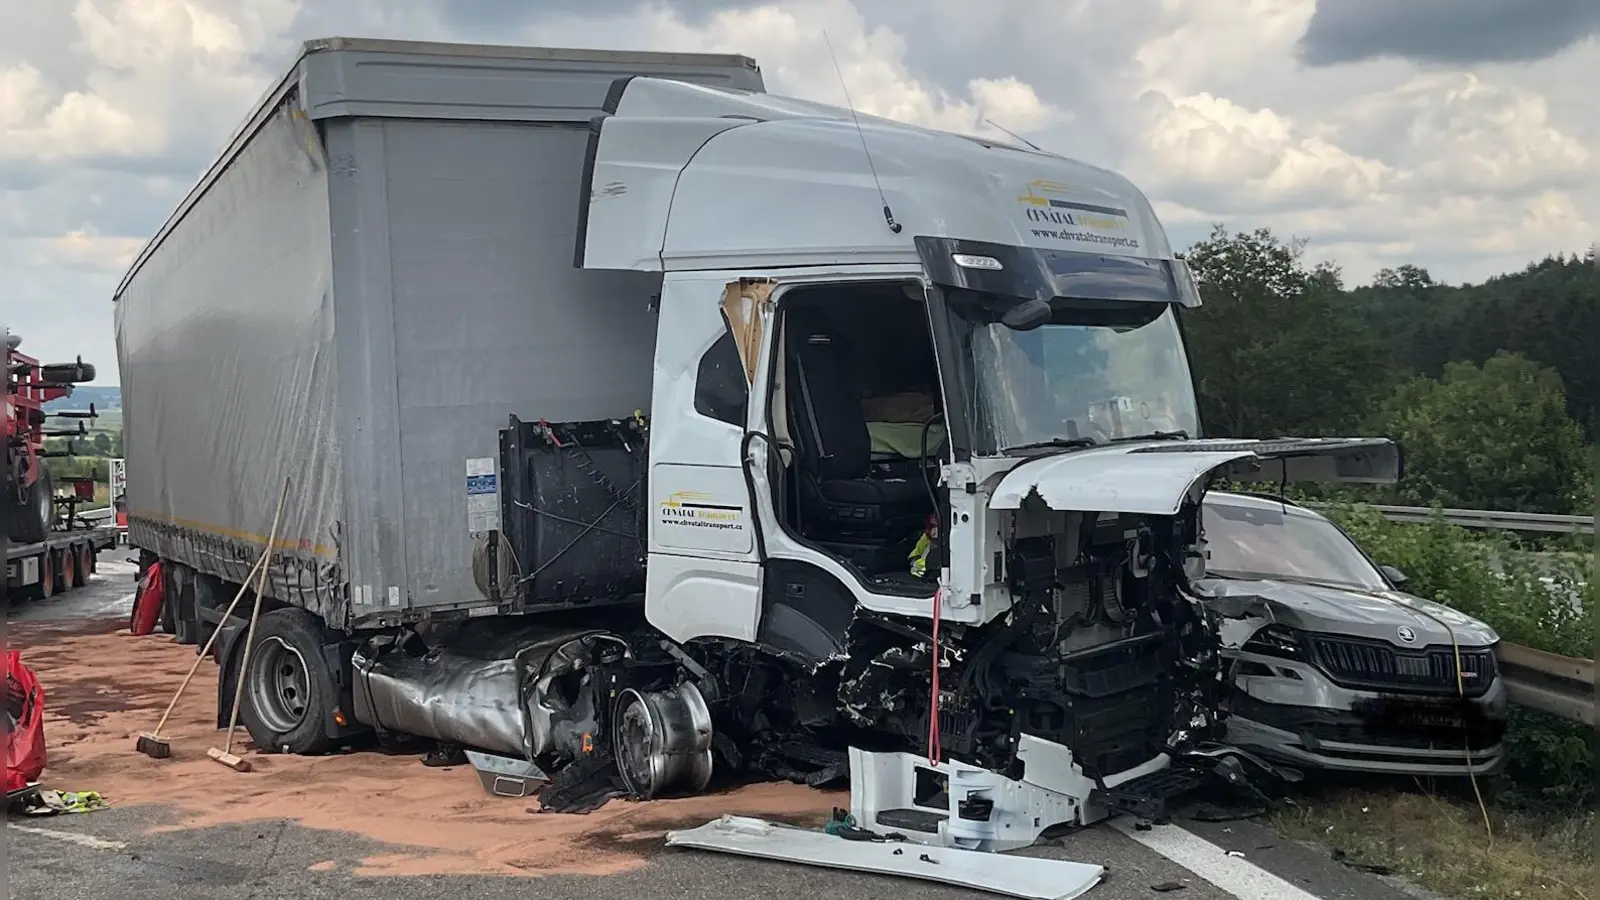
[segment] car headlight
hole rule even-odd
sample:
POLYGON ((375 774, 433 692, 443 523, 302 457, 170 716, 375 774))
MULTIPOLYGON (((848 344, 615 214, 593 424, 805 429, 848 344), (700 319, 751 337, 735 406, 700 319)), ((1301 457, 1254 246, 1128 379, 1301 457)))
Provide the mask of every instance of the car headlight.
POLYGON ((1258 630, 1241 648, 1241 652, 1303 662, 1307 659, 1304 639, 1301 633, 1291 628, 1278 624, 1269 624, 1258 630))

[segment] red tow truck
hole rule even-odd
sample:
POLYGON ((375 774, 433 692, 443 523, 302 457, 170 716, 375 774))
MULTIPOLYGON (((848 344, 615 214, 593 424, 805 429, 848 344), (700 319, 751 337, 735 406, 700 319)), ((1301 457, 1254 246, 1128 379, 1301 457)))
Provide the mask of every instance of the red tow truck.
POLYGON ((45 404, 71 395, 76 384, 94 380, 95 368, 79 359, 73 363, 43 364, 19 351, 21 338, 7 330, 5 345, 5 469, 0 491, 0 519, 6 539, 6 596, 8 603, 23 598, 43 599, 86 582, 95 569, 98 551, 117 544, 117 528, 99 524, 80 508, 94 499, 95 481, 86 477, 53 477, 46 463, 47 458, 77 455, 70 439, 87 435, 87 422, 98 418, 92 403, 86 411, 46 412, 45 404), (47 451, 45 441, 53 436, 69 439, 65 450, 47 451), (51 418, 75 422, 76 427, 49 427, 51 418))

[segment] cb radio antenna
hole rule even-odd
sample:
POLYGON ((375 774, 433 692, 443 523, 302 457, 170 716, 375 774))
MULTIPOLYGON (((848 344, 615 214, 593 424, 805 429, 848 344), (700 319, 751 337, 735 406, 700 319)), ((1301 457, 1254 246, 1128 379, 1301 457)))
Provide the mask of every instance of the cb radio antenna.
POLYGON ((991 119, 985 118, 985 123, 1024 144, 1035 151, 1043 153, 1042 149, 1032 142, 996 123, 991 119))
POLYGON ((854 122, 873 181, 882 205, 883 216, 891 232, 897 234, 901 232, 903 226, 895 220, 877 173, 864 131, 859 120, 859 116, 854 105, 827 32, 823 30, 824 40, 854 122))

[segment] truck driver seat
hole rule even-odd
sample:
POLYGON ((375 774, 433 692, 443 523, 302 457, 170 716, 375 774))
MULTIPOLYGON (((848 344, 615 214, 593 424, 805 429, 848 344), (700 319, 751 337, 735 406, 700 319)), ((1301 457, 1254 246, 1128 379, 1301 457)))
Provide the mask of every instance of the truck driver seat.
MULTIPOLYGON (((851 374, 851 352, 836 331, 811 310, 795 310, 785 322, 788 342, 787 377, 794 436, 799 450, 798 471, 801 529, 806 536, 825 542, 840 540, 878 546, 897 544, 919 532, 931 506, 927 486, 914 479, 873 475, 870 431, 851 374)), ((887 565, 899 565, 898 558, 887 565)))

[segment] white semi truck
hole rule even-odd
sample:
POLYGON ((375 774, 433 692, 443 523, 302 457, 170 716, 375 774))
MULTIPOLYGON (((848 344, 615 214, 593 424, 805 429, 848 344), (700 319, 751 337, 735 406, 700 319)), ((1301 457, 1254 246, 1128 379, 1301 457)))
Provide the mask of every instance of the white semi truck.
POLYGON ((130 269, 116 293, 131 542, 162 562, 181 641, 221 627, 219 723, 244 678, 242 718, 260 748, 311 755, 375 732, 469 749, 480 766, 517 777, 542 770, 546 806, 576 808, 615 787, 641 797, 703 790, 715 768, 822 782, 849 776, 860 826, 989 849, 1026 844, 1048 825, 1088 823, 1121 810, 1150 811, 1233 751, 1215 745, 1224 698, 1216 632, 1190 586, 1205 564, 1197 504, 1212 478, 1386 482, 1398 477, 1398 448, 1382 439, 1203 440, 1179 314, 1200 299, 1143 194, 1119 175, 1031 148, 931 130, 765 93, 758 66, 747 57, 533 49, 332 39, 310 42, 130 269), (218 613, 265 545, 284 478, 292 483, 248 671, 239 672, 245 621, 218 613))

